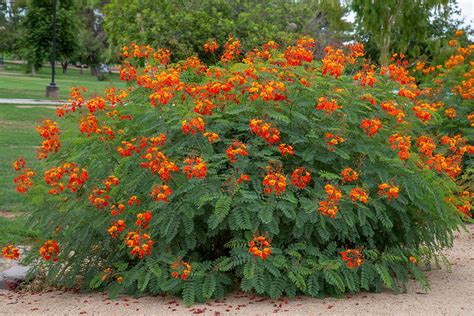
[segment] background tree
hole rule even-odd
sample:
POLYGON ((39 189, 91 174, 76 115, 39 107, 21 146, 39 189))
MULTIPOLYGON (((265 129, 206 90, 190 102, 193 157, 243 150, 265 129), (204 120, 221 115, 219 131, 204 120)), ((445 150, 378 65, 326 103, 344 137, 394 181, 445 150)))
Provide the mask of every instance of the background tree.
POLYGON ((19 0, 15 1, 7 1, 0 3, 0 32, 1 36, 0 45, 0 52, 10 54, 17 55, 19 49, 20 35, 19 30, 20 20, 24 13, 26 5, 26 0, 19 0))
POLYGON ((349 28, 349 24, 341 19, 346 12, 339 1, 328 1, 306 0, 298 1, 272 0, 261 2, 246 0, 227 1, 219 0, 186 1, 142 0, 125 1, 113 0, 104 8, 105 16, 105 22, 104 26, 109 38, 112 47, 116 49, 132 42, 170 48, 173 54, 174 59, 180 59, 195 53, 203 53, 202 44, 208 40, 214 39, 222 44, 230 34, 241 39, 244 51, 255 47, 269 40, 275 40, 281 43, 287 42, 297 34, 327 35, 334 35, 349 28))
POLYGON ((101 63, 104 59, 104 56, 108 46, 107 43, 107 37, 103 27, 103 15, 101 9, 103 5, 103 1, 93 0, 84 0, 79 3, 81 8, 79 13, 82 26, 79 35, 80 48, 79 48, 76 60, 81 64, 81 74, 82 72, 82 64, 88 64, 92 75, 96 76, 100 79, 102 79, 99 69, 101 63))
POLYGON ((420 47, 414 45, 426 38, 430 33, 430 19, 437 9, 447 6, 449 2, 448 0, 387 0, 383 1, 365 0, 353 0, 349 2, 351 8, 356 14, 356 23, 362 39, 367 45, 369 54, 373 57, 377 58, 380 64, 385 65, 389 62, 391 50, 399 52, 405 52, 409 46, 416 52, 420 47))
MULTIPOLYGON (((41 68, 43 63, 51 54, 52 22, 52 0, 29 0, 26 7, 26 14, 22 23, 23 30, 22 39, 22 45, 27 64, 33 75, 35 74, 35 70, 41 68)), ((78 46, 78 32, 80 27, 77 12, 76 1, 72 0, 57 0, 57 47, 56 45, 58 59, 62 61, 63 72, 66 71, 69 60, 73 57, 77 50, 78 46)))

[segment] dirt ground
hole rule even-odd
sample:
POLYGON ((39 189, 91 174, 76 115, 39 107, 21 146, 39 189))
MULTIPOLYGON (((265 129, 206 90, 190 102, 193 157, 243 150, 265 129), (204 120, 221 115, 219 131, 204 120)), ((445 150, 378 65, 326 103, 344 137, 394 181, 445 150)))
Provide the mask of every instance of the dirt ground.
POLYGON ((415 283, 410 283, 407 293, 397 295, 387 292, 377 294, 369 293, 362 293, 355 295, 348 295, 343 299, 328 298, 323 300, 304 297, 276 300, 266 299, 243 293, 236 293, 224 299, 186 308, 180 300, 168 297, 145 297, 136 299, 132 297, 122 297, 116 300, 109 300, 105 293, 85 294, 58 291, 35 294, 19 294, 0 289, 0 314, 13 315, 83 315, 188 315, 192 314, 215 315, 269 315, 273 314, 296 315, 342 314, 397 315, 474 315, 474 225, 468 225, 469 232, 461 232, 456 238, 454 248, 445 252, 452 264, 452 273, 443 269, 427 272, 432 288, 428 294, 423 293, 415 283))

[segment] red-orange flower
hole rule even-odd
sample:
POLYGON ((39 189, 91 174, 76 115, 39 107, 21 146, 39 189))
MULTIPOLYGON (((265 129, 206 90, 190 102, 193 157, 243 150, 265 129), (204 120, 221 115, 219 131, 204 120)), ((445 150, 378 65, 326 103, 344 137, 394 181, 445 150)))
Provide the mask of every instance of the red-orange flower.
POLYGON ((26 168, 16 177, 13 180, 16 185, 16 191, 20 193, 24 193, 28 191, 29 188, 33 186, 33 184, 32 177, 36 176, 36 172, 29 168, 26 168))
POLYGON ((212 41, 210 41, 204 44, 204 48, 205 52, 213 53, 218 49, 218 45, 216 41, 214 40, 212 41))
POLYGON ((193 136, 197 131, 202 132, 204 131, 205 124, 202 118, 201 117, 197 117, 192 119, 188 122, 187 120, 183 120, 182 123, 182 130, 183 134, 185 134, 189 133, 193 136))
POLYGON ((19 159, 13 162, 12 166, 15 171, 19 171, 24 168, 26 167, 26 161, 22 158, 19 159))
POLYGON ((271 145, 280 142, 280 134, 279 130, 275 128, 269 123, 264 122, 263 120, 257 119, 252 119, 249 125, 251 132, 256 134, 260 137, 264 139, 266 141, 271 145))
POLYGON ((367 192, 363 188, 357 187, 355 188, 353 188, 350 193, 350 197, 353 202, 359 201, 365 204, 369 203, 368 202, 368 196, 367 192))
POLYGON ((207 174, 207 170, 206 163, 203 159, 199 157, 194 157, 196 158, 188 158, 183 162, 187 165, 184 168, 184 172, 185 172, 188 179, 195 177, 198 179, 203 179, 205 178, 207 174))
POLYGON ((388 142, 391 144, 391 148, 394 150, 398 148, 399 152, 398 151, 398 155, 401 160, 405 160, 409 158, 410 154, 409 150, 411 146, 411 137, 409 136, 403 136, 398 133, 394 133, 396 134, 391 135, 388 142))
POLYGON ((322 213, 323 215, 328 216, 328 214, 331 218, 335 218, 338 212, 338 206, 339 202, 342 197, 342 192, 339 190, 334 186, 330 184, 326 184, 325 189, 327 196, 325 200, 320 201, 318 211, 322 213))
POLYGON ((188 277, 192 269, 190 263, 188 262, 184 262, 183 260, 179 259, 177 261, 171 264, 171 269, 175 271, 172 271, 171 276, 176 279, 180 278, 182 280, 186 280, 188 277))
POLYGON ((388 200, 391 200, 393 197, 394 199, 398 198, 399 191, 399 187, 398 186, 394 186, 387 183, 383 183, 378 186, 379 191, 378 194, 382 196, 387 196, 388 200))
POLYGON ((280 144, 278 148, 282 156, 289 155, 291 156, 294 155, 293 146, 286 144, 280 144))
POLYGON ((16 260, 18 259, 20 255, 19 250, 18 248, 12 245, 6 245, 2 250, 2 255, 5 259, 16 260))
POLYGON ((140 226, 144 228, 144 229, 148 228, 148 224, 151 220, 153 216, 153 214, 149 211, 144 212, 146 213, 141 213, 137 214, 137 218, 136 222, 135 222, 137 226, 140 226))
POLYGON ((39 160, 43 159, 48 157, 49 153, 53 152, 57 152, 60 147, 59 135, 60 133, 57 123, 50 120, 44 120, 41 125, 37 126, 36 128, 40 136, 44 139, 39 150, 38 149, 37 155, 39 160))
POLYGON ((226 153, 227 157, 229 158, 232 163, 236 162, 236 156, 240 155, 241 156, 247 156, 248 154, 246 145, 238 141, 235 141, 227 148, 226 153))
POLYGON ((133 256, 138 254, 139 258, 143 258, 145 256, 149 256, 152 248, 153 242, 148 234, 143 234, 141 235, 137 232, 128 232, 125 238, 125 243, 127 247, 132 248, 130 254, 133 256))
POLYGON ((278 172, 269 171, 269 172, 265 177, 263 181, 263 185, 264 189, 263 190, 265 194, 272 194, 274 191, 278 197, 279 196, 283 193, 284 193, 287 185, 286 178, 283 174, 277 173, 278 172))
POLYGON ((43 258, 47 261, 52 260, 56 262, 60 259, 58 258, 59 250, 59 246, 55 240, 49 240, 44 243, 42 247, 40 247, 39 252, 43 258))
POLYGON ((300 167, 296 169, 295 169, 291 176, 291 180, 292 184, 301 189, 304 189, 311 180, 311 174, 304 167, 300 167))
POLYGON ((122 220, 118 220, 110 227, 109 228, 107 231, 112 238, 116 238, 118 234, 122 232, 125 228, 125 222, 122 220))
POLYGON ((351 168, 347 167, 341 171, 341 174, 343 183, 357 181, 358 179, 359 174, 354 170, 351 168))
POLYGON ((151 194, 153 198, 155 201, 159 201, 168 202, 168 196, 172 194, 172 190, 168 187, 170 186, 163 184, 165 185, 161 185, 153 187, 151 194))
POLYGON ((219 140, 219 135, 217 133, 209 132, 204 132, 203 135, 205 137, 208 139, 210 143, 214 143, 219 140))
POLYGON ((360 125, 360 128, 363 129, 366 134, 370 137, 376 134, 378 131, 382 126, 382 122, 378 119, 363 119, 360 125))
POLYGON ((328 140, 327 145, 329 151, 332 152, 334 151, 334 146, 339 144, 345 141, 345 139, 337 135, 330 133, 326 133, 324 137, 328 140))
POLYGON ((364 258, 362 253, 360 249, 347 249, 347 250, 340 252, 342 259, 342 260, 346 261, 347 268, 348 267, 352 269, 353 268, 357 268, 364 262, 364 258))
POLYGON ((245 181, 246 182, 250 181, 250 176, 246 174, 241 174, 237 180, 237 184, 238 182, 239 184, 245 181))
POLYGON ((264 260, 266 260, 269 254, 270 256, 271 252, 271 245, 270 243, 265 237, 261 236, 255 236, 251 242, 249 244, 249 253, 253 255, 255 257, 260 257, 264 260))
POLYGON ((343 108, 339 105, 338 105, 336 100, 334 99, 333 98, 330 102, 327 98, 323 97, 320 97, 318 100, 318 104, 316 105, 316 109, 319 111, 323 111, 327 113, 325 114, 331 114, 338 109, 343 108))

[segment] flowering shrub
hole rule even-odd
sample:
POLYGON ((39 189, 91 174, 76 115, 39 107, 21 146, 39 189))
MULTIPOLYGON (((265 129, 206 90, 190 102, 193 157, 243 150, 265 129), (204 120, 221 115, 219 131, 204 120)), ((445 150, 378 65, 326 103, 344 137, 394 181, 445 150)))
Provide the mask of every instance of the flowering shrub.
MULTIPOLYGON (((362 45, 328 49, 322 61, 315 61, 312 54, 313 40, 302 37, 296 44, 281 52, 273 42, 242 57, 237 40, 227 43, 221 61, 217 66, 207 67, 195 57, 172 65, 149 47, 133 45, 127 48, 121 77, 130 83, 128 91, 108 90, 104 97, 84 100, 80 89, 73 89, 70 104, 58 109, 59 122, 44 121, 38 129, 46 141, 37 154, 49 167, 43 179, 31 173, 19 192, 28 191, 36 208, 32 220, 50 239, 39 249, 45 260, 35 266, 47 265, 49 278, 58 284, 73 285, 81 275, 84 288, 107 289, 112 293, 162 293, 181 294, 187 304, 221 296, 236 287, 277 298, 282 295, 293 296, 300 293, 318 297, 387 287, 396 290, 412 276, 426 286, 426 280, 416 264, 418 258, 430 258, 452 243, 452 234, 470 206, 459 197, 460 191, 453 180, 462 168, 462 158, 473 151, 464 139, 443 135, 432 135, 428 127, 437 118, 437 107, 420 89, 401 61, 380 69, 365 64, 362 45), (60 129, 62 119, 77 122, 80 133, 76 136, 60 129), (427 121, 425 111, 433 115, 427 121)), ((14 164, 22 173, 24 163, 14 164)))

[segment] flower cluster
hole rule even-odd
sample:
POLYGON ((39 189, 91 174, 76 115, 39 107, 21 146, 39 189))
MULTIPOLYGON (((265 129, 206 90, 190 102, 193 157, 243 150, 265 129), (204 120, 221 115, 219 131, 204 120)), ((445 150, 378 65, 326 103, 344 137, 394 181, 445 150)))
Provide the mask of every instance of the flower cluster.
POLYGON ((381 196, 387 196, 388 200, 394 199, 398 198, 399 191, 399 187, 387 183, 383 183, 378 186, 378 194, 381 196))
POLYGON ((338 212, 338 206, 339 202, 342 197, 342 192, 339 190, 334 186, 330 184, 326 184, 324 188, 327 195, 326 199, 319 202, 319 206, 318 211, 320 212, 325 216, 330 216, 331 218, 335 218, 338 212))
POLYGON ((380 119, 363 119, 360 125, 360 128, 363 129, 366 134, 370 137, 376 134, 381 127, 382 127, 382 121, 381 123, 380 119))
POLYGON ((141 213, 137 214, 135 225, 139 227, 143 227, 144 229, 148 228, 148 225, 151 220, 153 216, 151 212, 149 211, 144 212, 146 213, 141 213))
POLYGON ((281 155, 283 156, 287 155, 291 156, 294 155, 294 150, 293 146, 286 144, 281 143, 278 147, 279 150, 281 155))
POLYGON ((26 161, 22 158, 19 159, 14 162, 13 163, 13 169, 18 173, 19 173, 12 181, 16 184, 15 188, 18 193, 23 193, 27 192, 29 188, 33 186, 33 182, 32 177, 36 176, 36 172, 33 170, 29 168, 25 168, 26 166, 26 161))
POLYGON ((335 134, 330 133, 326 133, 325 135, 325 139, 329 141, 327 141, 327 146, 329 151, 332 152, 334 151, 334 146, 339 144, 345 141, 345 139, 335 134))
POLYGON ((182 130, 183 134, 185 134, 189 133, 192 135, 196 134, 197 131, 202 132, 204 131, 205 124, 202 118, 201 117, 197 117, 192 119, 188 122, 187 120, 183 120, 182 123, 182 130))
POLYGON ((138 254, 139 258, 143 258, 150 255, 153 243, 151 238, 147 233, 141 234, 135 231, 131 231, 133 232, 128 232, 125 238, 125 243, 128 247, 133 249, 130 252, 131 255, 134 256, 138 254))
POLYGON ((279 130, 274 127, 271 126, 271 124, 259 119, 252 119, 249 124, 250 129, 252 133, 256 134, 270 144, 276 144, 280 142, 280 134, 279 130))
POLYGON ((291 182, 292 184, 300 189, 304 189, 308 184, 311 180, 311 174, 304 167, 300 167, 296 169, 292 172, 291 178, 291 182))
POLYGON ((184 261, 180 259, 177 260, 177 261, 171 264, 171 269, 175 270, 171 272, 171 276, 176 279, 186 280, 188 277, 192 269, 190 263, 184 261))
POLYGON ((236 156, 240 155, 241 156, 247 156, 248 154, 246 145, 238 141, 235 141, 227 148, 226 153, 227 157, 229 158, 230 162, 234 163, 238 160, 236 160, 236 156))
POLYGON ((82 169, 74 163, 70 163, 66 162, 61 166, 52 168, 46 171, 44 177, 45 182, 52 187, 49 192, 51 194, 59 194, 59 192, 63 192, 65 188, 74 193, 88 180, 89 176, 87 170, 83 168, 82 169), (67 185, 66 183, 64 180, 67 180, 67 185))
POLYGON ((118 220, 110 227, 109 227, 107 231, 112 238, 116 238, 125 228, 126 226, 124 221, 122 220, 118 220))
POLYGON ((188 158, 183 162, 187 165, 184 168, 184 172, 185 172, 188 179, 190 179, 194 177, 197 179, 203 179, 205 178, 207 174, 207 170, 206 163, 201 157, 196 157, 194 158, 188 158))
POLYGON ((334 99, 333 98, 330 102, 327 98, 323 97, 320 97, 316 106, 316 109, 319 111, 323 111, 327 114, 331 114, 338 109, 343 108, 339 105, 338 105, 336 100, 334 99))
POLYGON ((283 174, 276 172, 270 171, 268 167, 267 168, 268 174, 264 177, 263 184, 263 190, 265 194, 272 194, 274 191, 277 196, 279 196, 283 193, 284 193, 287 185, 286 178, 283 174))
POLYGON ((354 188, 353 188, 350 193, 350 198, 354 203, 358 201, 363 202, 361 203, 367 204, 368 202, 368 194, 365 189, 358 187, 354 188))
POLYGON ((12 245, 8 245, 3 248, 2 249, 2 254, 3 258, 12 260, 16 260, 19 258, 20 254, 19 249, 16 247, 12 245))
POLYGON ((342 181, 344 183, 348 182, 352 182, 357 181, 359 176, 358 172, 357 172, 351 168, 347 167, 341 171, 342 181))
POLYGON ((47 240, 39 250, 40 255, 47 261, 52 260, 55 262, 59 261, 58 255, 60 250, 59 246, 55 240, 47 240))
POLYGON ((60 147, 59 135, 60 133, 57 123, 53 121, 49 120, 44 120, 41 125, 37 126, 36 128, 39 134, 44 140, 42 141, 41 148, 38 150, 37 155, 39 160, 43 159, 48 157, 49 153, 57 152, 60 147))
POLYGON ((391 144, 392 151, 398 149, 398 155, 401 160, 406 160, 411 157, 410 156, 411 138, 410 136, 403 136, 398 133, 395 133, 390 136, 388 143, 391 144))
POLYGON ((361 249, 347 249, 347 250, 340 252, 342 260, 346 262, 347 267, 352 268, 350 269, 357 268, 364 262, 364 257, 361 251, 361 249))
POLYGON ((255 257, 260 257, 264 260, 266 260, 269 254, 270 256, 271 252, 271 245, 269 241, 263 236, 257 236, 253 238, 253 239, 249 244, 249 253, 253 255, 255 257))
POLYGON ((154 200, 157 201, 168 202, 168 196, 172 194, 172 191, 168 185, 164 184, 163 185, 155 186, 153 188, 151 194, 154 200))

